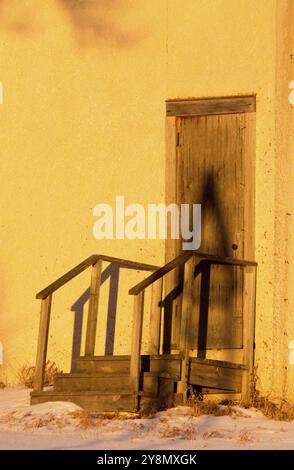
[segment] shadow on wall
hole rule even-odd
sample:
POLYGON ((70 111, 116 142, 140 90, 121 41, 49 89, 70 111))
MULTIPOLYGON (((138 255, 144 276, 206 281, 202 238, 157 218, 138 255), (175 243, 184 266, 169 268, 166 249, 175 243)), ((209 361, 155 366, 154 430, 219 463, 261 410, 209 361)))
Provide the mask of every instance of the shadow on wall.
POLYGON ((38 32, 35 21, 35 12, 33 6, 28 4, 27 2, 20 2, 16 0, 0 0, 0 28, 15 34, 19 34, 25 36, 30 36, 38 32))
MULTIPOLYGON (((194 283, 193 305, 193 314, 197 318, 198 311, 197 329, 190 328, 189 332, 191 348, 197 349, 198 357, 206 358, 206 349, 212 349, 209 345, 213 339, 217 343, 215 349, 237 348, 239 338, 234 331, 233 321, 242 306, 240 295, 240 288, 243 283, 241 269, 230 266, 216 266, 207 261, 202 261, 195 267, 194 278, 200 278, 199 284, 194 283), (215 340, 214 328, 221 331, 215 340), (218 321, 218 329, 213 326, 218 321)), ((202 218, 201 222, 202 232, 202 243, 200 251, 223 257, 233 257, 232 239, 230 234, 229 225, 232 222, 227 220, 226 210, 222 200, 217 174, 218 168, 203 169, 202 184, 202 191, 187 202, 191 203, 202 203, 202 218)), ((181 318, 181 305, 183 289, 183 279, 184 273, 183 268, 179 271, 178 284, 166 295, 161 304, 164 311, 164 325, 163 348, 165 353, 170 354, 173 349, 179 349, 179 344, 173 344, 174 339, 172 333, 174 315, 181 318)))
POLYGON ((107 43, 123 47, 128 47, 136 44, 142 40, 145 35, 138 24, 132 27, 125 28, 123 18, 127 18, 129 12, 132 6, 128 0, 101 0, 97 1, 89 0, 56 0, 64 10, 68 16, 73 27, 78 34, 80 42, 84 45, 90 45, 96 42, 103 43, 107 43))
MULTIPOLYGON (((127 48, 135 45, 139 43, 145 38, 147 34, 142 24, 129 20, 134 8, 139 9, 140 5, 136 5, 128 0, 54 0, 56 6, 60 9, 72 28, 75 40, 80 46, 87 47, 91 47, 99 45, 127 48)), ((0 27, 12 33, 28 36, 41 33, 41 26, 38 20, 38 12, 37 7, 27 2, 21 2, 18 0, 0 0, 0 27)))
MULTIPOLYGON (((114 349, 115 326, 117 307, 117 302, 119 283, 119 274, 120 268, 118 264, 110 263, 106 269, 102 272, 101 279, 101 286, 109 277, 110 282, 109 287, 109 293, 107 317, 106 337, 105 344, 105 355, 113 355, 114 349)), ((81 347, 84 311, 84 307, 89 298, 89 287, 82 294, 74 303, 71 307, 71 309, 74 313, 74 323, 73 334, 72 349, 71 370, 75 372, 75 360, 81 355, 81 347)))

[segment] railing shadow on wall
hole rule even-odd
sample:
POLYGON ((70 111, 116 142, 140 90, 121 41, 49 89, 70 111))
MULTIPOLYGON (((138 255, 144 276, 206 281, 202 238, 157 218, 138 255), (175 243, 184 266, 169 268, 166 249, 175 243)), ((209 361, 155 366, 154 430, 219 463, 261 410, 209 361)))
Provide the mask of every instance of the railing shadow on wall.
MULTIPOLYGON (((120 264, 110 263, 103 271, 101 274, 100 287, 109 279, 110 282, 109 287, 106 326, 105 351, 104 352, 105 355, 113 355, 114 351, 115 331, 118 300, 119 281, 121 268, 120 264)), ((72 305, 70 310, 74 312, 74 321, 72 346, 71 371, 74 372, 76 367, 76 359, 81 355, 82 339, 82 333, 84 318, 84 308, 89 300, 90 289, 88 287, 72 305)), ((124 269, 132 269, 132 268, 125 266, 124 269)))

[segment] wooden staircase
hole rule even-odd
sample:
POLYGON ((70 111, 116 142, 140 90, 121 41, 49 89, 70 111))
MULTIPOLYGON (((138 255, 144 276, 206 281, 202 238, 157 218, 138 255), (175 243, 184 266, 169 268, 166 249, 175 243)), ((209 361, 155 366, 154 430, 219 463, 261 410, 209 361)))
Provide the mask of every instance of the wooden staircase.
MULTIPOLYGON (((88 410, 100 412, 126 411, 130 412, 137 411, 137 407, 130 381, 130 370, 131 356, 103 356, 79 357, 76 361, 75 372, 58 374, 55 378, 53 390, 32 392, 31 397, 32 404, 49 401, 71 401, 88 410)), ((141 355, 141 361, 140 408, 144 405, 152 405, 157 407, 162 406, 164 399, 173 397, 176 386, 181 376, 181 355, 159 355, 155 356, 141 355)))
POLYGON ((42 291, 36 297, 42 299, 42 303, 34 390, 31 394, 31 403, 35 404, 50 401, 70 401, 88 410, 102 413, 113 412, 136 412, 148 406, 158 409, 178 403, 185 402, 189 385, 200 387, 204 391, 212 391, 222 393, 242 393, 244 401, 248 397, 253 366, 254 332, 255 282, 256 263, 240 260, 214 257, 210 255, 191 252, 185 252, 162 268, 134 262, 96 255, 89 258, 42 291), (192 356, 188 337, 193 283, 197 265, 202 262, 240 266, 244 271, 243 360, 242 364, 236 364, 231 362, 192 356), (89 309, 86 335, 85 356, 81 356, 76 359, 70 373, 60 373, 55 377, 53 389, 43 390, 52 293, 89 266, 93 266, 90 290, 89 309), (129 293, 134 295, 134 304, 131 355, 116 355, 94 356, 100 282, 102 269, 102 261, 119 264, 124 267, 153 271, 151 275, 132 288, 129 293), (181 327, 181 342, 179 354, 163 354, 160 333, 162 320, 161 309, 163 298, 163 277, 181 264, 184 268, 181 327), (141 354, 141 344, 144 309, 144 292, 150 285, 152 289, 150 327, 150 346, 151 354, 141 354))

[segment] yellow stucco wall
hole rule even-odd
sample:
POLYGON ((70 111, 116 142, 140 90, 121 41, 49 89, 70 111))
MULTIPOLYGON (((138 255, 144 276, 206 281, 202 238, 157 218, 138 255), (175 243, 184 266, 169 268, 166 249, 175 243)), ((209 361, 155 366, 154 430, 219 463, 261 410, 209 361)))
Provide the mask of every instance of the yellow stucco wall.
MULTIPOLYGON (((276 169, 280 161, 276 154, 276 111, 286 97, 276 99, 277 30, 276 0, 123 0, 84 2, 87 7, 68 9, 79 3, 62 0, 29 0, 21 3, 16 0, 3 0, 0 4, 0 78, 4 87, 4 104, 0 106, 1 198, 1 260, 0 339, 4 347, 4 365, 0 366, 3 379, 13 383, 20 364, 34 364, 40 303, 34 299, 34 293, 91 253, 102 253, 157 264, 164 261, 164 241, 96 241, 92 234, 93 221, 92 208, 99 202, 113 203, 116 195, 125 195, 126 202, 164 202, 165 130, 165 99, 178 98, 252 94, 257 94, 256 192, 256 258, 259 263, 258 277, 256 355, 262 390, 282 394, 275 386, 277 372, 287 385, 283 386, 288 397, 294 398, 292 365, 284 377, 288 351, 286 339, 280 340, 281 328, 275 328, 278 313, 286 303, 277 300, 277 268, 273 258, 278 242, 284 241, 285 228, 278 227, 275 219, 286 198, 276 190, 285 183, 276 169), (279 353, 281 357, 277 368, 275 359, 279 353)), ((87 286, 89 278, 88 272, 57 295, 53 305, 52 336, 49 346, 49 357, 64 367, 68 366, 73 317, 71 306, 87 286)), ((125 299, 118 313, 125 328, 117 335, 116 350, 127 352, 130 320, 131 299, 125 299)), ((129 281, 121 281, 122 291, 139 278, 134 272, 129 281)), ((284 273, 283 257, 287 249, 285 243, 279 257, 279 269, 284 273)), ((287 9, 288 0, 278 0, 278 12, 287 9)), ((286 325, 288 338, 294 338, 293 322, 286 325)), ((289 186, 290 164, 282 168, 289 186)), ((285 153, 294 142, 283 143, 285 153)))
MULTIPOLYGON (((285 398, 290 396, 293 401, 294 395, 294 309, 293 286, 294 275, 293 266, 294 244, 293 238, 294 230, 294 187, 293 183, 294 145, 294 106, 289 103, 289 95, 294 86, 293 81, 289 90, 289 85, 294 76, 294 32, 293 28, 294 8, 294 1, 279 1, 277 11, 277 24, 276 29, 277 33, 276 54, 277 65, 276 70, 276 142, 275 175, 275 243, 273 256, 275 271, 272 293, 274 300, 273 335, 271 355, 271 368, 272 376, 271 385, 272 393, 276 396, 285 398)), ((260 352, 260 363, 263 358, 260 352)), ((291 101, 293 104, 293 92, 291 101)))

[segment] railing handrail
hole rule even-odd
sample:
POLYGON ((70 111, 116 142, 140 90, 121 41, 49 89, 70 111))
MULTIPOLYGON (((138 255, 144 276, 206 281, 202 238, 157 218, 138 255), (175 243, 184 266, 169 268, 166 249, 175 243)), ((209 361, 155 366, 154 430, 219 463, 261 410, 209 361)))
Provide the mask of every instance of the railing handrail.
POLYGON ((154 272, 149 276, 134 286, 129 290, 129 295, 137 295, 160 278, 180 265, 185 264, 188 259, 193 255, 203 260, 211 262, 213 264, 229 265, 238 266, 257 266, 257 262, 253 261, 245 260, 234 258, 224 257, 193 251, 188 251, 183 252, 164 266, 160 268, 154 272))
POLYGON ((84 260, 79 264, 50 284, 42 290, 36 294, 36 299, 44 299, 54 292, 67 283, 72 279, 81 273, 86 269, 91 266, 95 264, 100 260, 120 265, 124 268, 134 269, 138 270, 147 271, 153 271, 158 270, 159 266, 128 260, 122 259, 100 254, 96 255, 92 255, 84 260))

